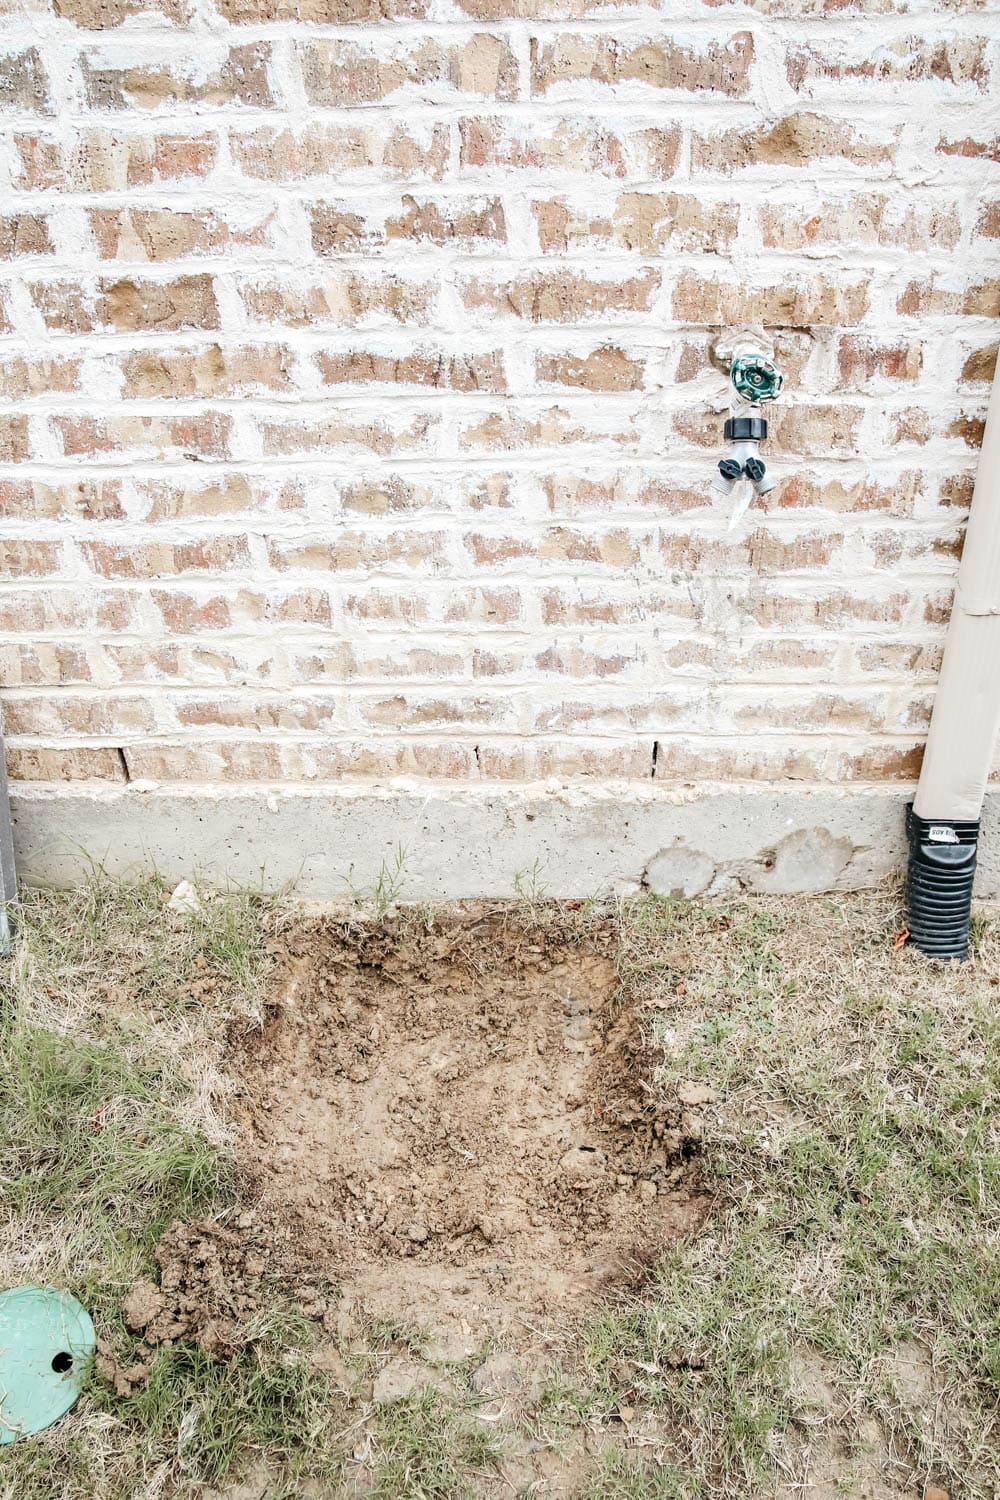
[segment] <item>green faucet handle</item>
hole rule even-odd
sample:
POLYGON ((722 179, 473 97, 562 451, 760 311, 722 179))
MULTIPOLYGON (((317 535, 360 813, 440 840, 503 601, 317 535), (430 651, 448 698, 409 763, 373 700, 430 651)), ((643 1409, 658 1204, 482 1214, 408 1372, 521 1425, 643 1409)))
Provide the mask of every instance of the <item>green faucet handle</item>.
POLYGON ((730 373, 733 386, 741 397, 752 403, 772 401, 779 395, 783 381, 783 375, 774 363, 762 355, 747 355, 734 359, 730 373))

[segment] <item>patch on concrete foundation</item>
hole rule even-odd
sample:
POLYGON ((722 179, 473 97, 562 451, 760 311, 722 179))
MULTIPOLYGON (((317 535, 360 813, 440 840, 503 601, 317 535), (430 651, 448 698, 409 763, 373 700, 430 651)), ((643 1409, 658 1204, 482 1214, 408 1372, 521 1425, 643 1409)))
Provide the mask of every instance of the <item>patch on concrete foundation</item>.
POLYGON ((856 853, 852 840, 835 838, 824 826, 795 831, 759 857, 759 861, 747 868, 742 877, 748 887, 756 892, 789 894, 821 891, 836 888, 844 872, 856 853))
POLYGON ((712 882, 716 872, 715 862, 705 853, 679 842, 670 847, 662 849, 650 860, 643 874, 642 884, 656 895, 668 897, 689 898, 702 894, 712 882))

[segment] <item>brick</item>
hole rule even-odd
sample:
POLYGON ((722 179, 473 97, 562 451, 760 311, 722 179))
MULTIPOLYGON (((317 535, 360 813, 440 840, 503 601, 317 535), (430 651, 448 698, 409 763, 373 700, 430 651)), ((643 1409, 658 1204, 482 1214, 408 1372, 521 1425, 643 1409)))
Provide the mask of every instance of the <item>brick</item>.
POLYGON ((440 552, 444 538, 435 534, 402 531, 390 534, 345 531, 340 533, 335 541, 293 543, 272 540, 267 544, 270 565, 282 572, 291 569, 332 573, 388 566, 419 568, 440 552))
POLYGON ((26 397, 55 393, 67 394, 77 392, 80 386, 81 360, 77 357, 27 357, 20 355, 0 356, 0 398, 10 401, 20 401, 26 397))
POLYGON ((998 347, 996 342, 970 351, 964 360, 960 375, 961 381, 971 383, 991 383, 995 375, 998 347))
POLYGON ((856 596, 841 589, 829 591, 819 596, 804 597, 772 591, 749 601, 751 619, 760 626, 791 625, 799 628, 812 626, 824 630, 838 630, 858 624, 873 624, 885 627, 901 624, 910 601, 904 593, 897 592, 881 596, 856 596))
POLYGON ((42 59, 37 49, 33 47, 25 50, 0 54, 0 111, 15 111, 19 113, 49 115, 54 112, 42 59))
POLYGON ((761 209, 760 217, 764 247, 788 250, 804 249, 814 245, 872 245, 918 251, 944 251, 954 249, 961 237, 961 218, 954 208, 931 203, 915 207, 880 194, 865 194, 804 207, 801 201, 761 209))
POLYGON ((39 694, 24 698, 11 694, 5 695, 5 730, 12 738, 19 735, 58 736, 64 734, 98 735, 128 730, 145 730, 153 728, 153 715, 149 703, 140 697, 129 697, 110 694, 83 697, 66 691, 45 696, 39 694))
POLYGON ((982 446, 984 428, 984 418, 964 414, 950 421, 946 429, 946 436, 961 439, 969 448, 978 449, 982 446))
POLYGON ((541 250, 546 253, 601 249, 606 246, 651 255, 671 250, 719 253, 730 247, 738 228, 738 207, 734 204, 705 204, 697 195, 679 194, 622 193, 611 217, 596 217, 576 209, 560 198, 531 203, 541 250))
POLYGON ((124 332, 175 332, 194 329, 216 329, 220 324, 212 276, 197 274, 157 282, 132 278, 100 279, 94 289, 64 281, 35 282, 30 287, 32 300, 46 327, 52 331, 73 334, 86 334, 105 331, 124 332))
MULTIPOLYGON (((563 120, 553 125, 538 124, 523 126, 500 117, 468 117, 459 121, 461 167, 468 169, 504 169, 514 171, 552 171, 597 174, 611 178, 624 178, 628 172, 625 141, 615 129, 573 120, 563 120)), ((672 143, 671 170, 656 175, 672 175, 679 148, 680 131, 660 132, 672 143)), ((669 157, 666 143, 662 147, 663 163, 669 157)), ((644 131, 644 138, 654 133, 644 131)))
POLYGON ((268 79, 269 45, 259 42, 235 46, 222 53, 218 64, 207 71, 195 64, 189 49, 158 64, 142 62, 114 65, 100 61, 103 55, 99 50, 87 49, 82 53, 80 62, 87 102, 94 109, 125 111, 129 109, 156 110, 174 106, 217 106, 226 105, 267 108, 276 104, 268 79))
POLYGON ((566 86, 581 82, 614 87, 634 83, 667 90, 716 92, 739 98, 749 91, 749 76, 754 53, 752 35, 743 30, 721 40, 710 40, 700 47, 653 39, 645 42, 621 41, 598 34, 566 34, 548 42, 532 37, 531 50, 531 94, 540 96, 556 86, 565 94, 566 86))
POLYGON ((583 357, 569 354, 549 355, 537 355, 535 360, 536 378, 541 383, 561 385, 595 391, 639 390, 643 388, 644 372, 642 362, 631 357, 620 348, 604 346, 583 357))
POLYGON ((282 392, 292 389, 291 371, 293 362, 291 350, 284 345, 225 346, 214 343, 199 351, 148 349, 128 355, 121 362, 125 398, 158 398, 228 397, 259 392, 282 392))
POLYGON ((11 644, 0 648, 0 666, 5 684, 12 687, 27 686, 55 686, 71 683, 91 683, 93 675, 87 651, 77 646, 51 641, 29 644, 11 644))
POLYGON ((409 100, 419 96, 438 99, 443 89, 459 94, 509 101, 516 98, 518 74, 516 59, 505 38, 480 32, 462 43, 447 46, 432 38, 415 45, 397 44, 387 51, 352 41, 337 40, 317 41, 303 45, 299 51, 307 96, 312 104, 337 107, 385 102, 404 88, 409 100))
POLYGON ((922 477, 917 470, 905 470, 890 482, 882 483, 867 477, 853 480, 840 478, 819 484, 798 474, 784 476, 778 496, 779 508, 821 508, 836 512, 885 513, 897 516, 910 516, 924 492, 922 477))
POLYGON ((61 547, 53 542, 11 538, 0 539, 0 576, 11 578, 26 577, 44 577, 58 572, 61 558, 61 547))
POLYGON ((243 537, 218 536, 186 543, 152 542, 145 544, 120 544, 92 541, 81 541, 81 550, 93 571, 103 577, 115 579, 144 579, 202 571, 219 572, 247 566, 250 562, 246 541, 243 537))
POLYGON ((7 771, 11 782, 67 782, 88 781, 121 782, 126 780, 125 766, 117 749, 103 747, 61 746, 57 749, 42 747, 24 747, 19 745, 7 747, 7 771))
POLYGON ((177 704, 176 715, 179 725, 248 729, 266 732, 271 729, 315 731, 329 727, 335 718, 335 703, 325 698, 283 696, 277 699, 254 696, 228 696, 214 695, 206 699, 183 700, 177 704))
POLYGON ((926 675, 936 678, 940 670, 943 651, 941 645, 922 642, 879 642, 861 644, 855 648, 854 659, 860 671, 880 676, 893 675, 926 675))
POLYGON ((935 150, 940 154, 971 159, 982 159, 1000 162, 1000 136, 992 135, 982 139, 972 136, 957 137, 949 139, 942 136, 939 140, 935 150))
POLYGON ((19 463, 27 461, 31 455, 31 444, 27 417, 23 415, 0 413, 0 462, 9 463, 19 463))
POLYGON ((173 332, 188 329, 216 328, 219 318, 212 277, 201 274, 179 277, 169 282, 139 282, 127 279, 102 283, 97 302, 97 322, 119 332, 140 331, 173 332))
POLYGON ((165 628, 173 634, 198 633, 228 629, 233 621, 229 600, 217 594, 206 597, 196 596, 178 591, 169 591, 153 589, 150 596, 152 603, 159 613, 165 628))
POLYGON ((407 696, 399 695, 374 701, 362 707, 361 716, 366 723, 388 729, 430 727, 476 727, 487 725, 501 728, 511 712, 506 700, 482 696, 425 697, 414 692, 407 696))
POLYGON ((405 355, 395 356, 353 351, 342 354, 319 352, 316 357, 321 378, 326 385, 354 384, 367 385, 407 385, 465 391, 503 392, 506 388, 502 353, 496 350, 480 355, 465 355, 419 350, 405 355))
POLYGON ((317 452, 371 453, 383 455, 423 451, 428 445, 428 436, 434 427, 431 418, 422 416, 383 419, 346 414, 313 420, 294 418, 262 418, 259 427, 264 453, 270 456, 317 452))
POLYGON ((426 0, 214 0, 220 13, 231 24, 257 24, 282 21, 331 25, 358 24, 376 24, 387 21, 426 18, 427 12, 426 0))
POLYGON ((678 278, 673 295, 673 316, 683 322, 722 325, 759 322, 794 326, 856 324, 863 319, 867 311, 867 295, 864 282, 837 283, 821 277, 793 280, 785 278, 775 284, 757 287, 743 283, 726 283, 706 279, 693 272, 685 272, 678 278))
POLYGON ((51 254, 54 250, 46 217, 36 214, 22 213, 0 216, 0 259, 11 259, 22 256, 51 254))
POLYGON ((355 327, 361 324, 427 324, 431 322, 438 303, 438 279, 416 280, 393 273, 332 270, 319 279, 284 284, 270 280, 257 281, 242 288, 242 301, 249 320, 265 324, 286 324, 297 327, 325 326, 355 327))
POLYGON ((449 129, 444 125, 436 125, 426 130, 408 129, 403 123, 392 126, 337 126, 313 125, 299 132, 265 127, 244 133, 232 132, 229 139, 233 157, 243 174, 251 179, 293 183, 303 178, 342 178, 346 173, 378 171, 383 179, 395 176, 413 178, 421 175, 440 180, 448 166, 451 150, 449 129))
POLYGON ((873 83, 894 85, 932 81, 939 85, 985 87, 988 80, 985 37, 950 37, 940 40, 912 35, 885 40, 873 47, 863 38, 847 43, 835 43, 824 48, 818 44, 792 45, 787 52, 786 72, 789 83, 794 89, 811 88, 818 84, 873 83))
POLYGON ((67 178, 64 170, 62 149, 58 139, 39 132, 16 132, 11 139, 20 166, 12 174, 13 186, 22 191, 42 190, 67 186, 67 178))
POLYGON ((641 598, 633 588, 624 595, 610 587, 606 579, 599 584, 579 584, 573 588, 549 587, 544 590, 540 600, 543 624, 552 626, 580 628, 585 627, 634 626, 644 620, 691 622, 700 618, 700 609, 692 599, 689 590, 678 592, 665 589, 645 589, 641 598))
POLYGON ((995 200, 984 205, 976 224, 976 233, 982 236, 993 239, 1000 238, 1000 200, 995 200))
POLYGON ((453 482, 416 483, 399 475, 388 475, 378 479, 356 481, 344 485, 341 491, 341 503, 344 511, 375 515, 448 507, 477 513, 511 509, 514 504, 510 474, 501 472, 482 476, 478 474, 456 476, 453 482))
POLYGON ((582 780, 647 780, 650 774, 650 756, 645 747, 637 748, 625 741, 610 745, 605 741, 579 741, 575 743, 562 739, 553 743, 537 737, 521 744, 479 742, 477 761, 481 778, 488 781, 533 781, 554 778, 567 782, 582 780))
POLYGON ((88 479, 51 484, 36 480, 0 479, 0 518, 111 520, 124 519, 125 513, 122 503, 120 480, 88 479))
POLYGON ((569 271, 532 272, 507 280, 492 281, 477 277, 465 281, 461 289, 462 301, 470 311, 485 310, 495 313, 511 315, 534 322, 582 322, 615 313, 622 314, 648 312, 654 295, 660 287, 660 274, 652 269, 645 269, 632 276, 599 278, 569 271))
POLYGON ((929 440, 931 433, 929 413, 921 407, 908 407, 891 414, 888 418, 888 440, 892 445, 911 444, 925 445, 929 440))
POLYGON ((935 276, 923 281, 911 281, 897 297, 896 310, 899 315, 919 317, 944 314, 978 317, 1000 317, 1000 279, 993 278, 972 282, 954 288, 946 285, 943 278, 935 276))
POLYGON ((841 159, 860 167, 871 169, 893 161, 896 148, 895 133, 867 125, 863 129, 811 111, 796 111, 772 124, 750 129, 730 129, 708 134, 694 133, 691 147, 692 170, 696 172, 740 173, 756 167, 811 168, 821 160, 841 159))
MULTIPOLYGON (((581 19, 621 9, 621 0, 455 0, 461 11, 477 20, 489 23, 515 19, 538 20, 568 20, 581 19)), ((657 0, 630 0, 630 9, 656 8, 657 0)))
POLYGON ((118 27, 131 18, 155 13, 158 18, 175 25, 184 25, 192 19, 192 12, 187 0, 52 0, 57 15, 83 29, 98 30, 118 27))
POLYGON ((880 341, 871 335, 851 334, 840 337, 837 350, 838 388, 848 390, 877 389, 890 382, 913 382, 919 378, 922 365, 922 350, 919 343, 912 340, 880 341))
POLYGON ((132 458, 144 454, 162 458, 170 457, 219 458, 227 456, 231 420, 228 415, 211 412, 178 417, 139 416, 129 415, 100 418, 56 415, 52 419, 52 425, 58 433, 65 456, 132 458))
POLYGON ((217 157, 217 142, 212 135, 192 135, 181 132, 146 135, 126 134, 101 128, 88 128, 73 133, 65 145, 59 138, 36 132, 19 132, 13 137, 19 165, 14 181, 19 190, 76 189, 99 192, 204 179, 213 171, 217 157))
POLYGON ((264 249, 271 245, 275 215, 265 210, 255 223, 231 222, 212 211, 191 212, 166 209, 99 209, 89 210, 88 218, 100 258, 136 261, 171 261, 193 255, 231 253, 250 248, 264 249))
POLYGON ((503 244, 506 240, 506 224, 502 204, 495 198, 440 202, 404 193, 398 213, 374 216, 362 214, 342 205, 322 204, 311 209, 312 247, 318 255, 354 254, 361 250, 374 251, 394 241, 410 241, 440 246, 450 244, 474 250, 488 244, 503 244))
POLYGON ((960 509, 967 509, 971 503, 974 484, 974 475, 970 472, 946 475, 941 479, 939 487, 939 503, 945 507, 954 507, 960 509))
POLYGON ((614 413, 605 418, 591 411, 581 412, 576 406, 571 410, 558 406, 538 409, 491 411, 488 415, 474 418, 461 424, 458 439, 460 449, 490 451, 549 446, 611 444, 631 448, 638 446, 639 434, 631 417, 614 413))

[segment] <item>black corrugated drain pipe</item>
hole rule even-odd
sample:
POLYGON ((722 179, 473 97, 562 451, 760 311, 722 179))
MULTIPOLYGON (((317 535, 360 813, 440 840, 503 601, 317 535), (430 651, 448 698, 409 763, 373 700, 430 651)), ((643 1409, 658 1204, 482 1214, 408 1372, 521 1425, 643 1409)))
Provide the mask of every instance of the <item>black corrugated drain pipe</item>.
POLYGON ((1000 724, 1000 370, 995 377, 938 687, 916 796, 906 815, 909 850, 906 899, 906 924, 912 942, 930 957, 964 959, 968 958, 970 914, 982 806, 1000 724))

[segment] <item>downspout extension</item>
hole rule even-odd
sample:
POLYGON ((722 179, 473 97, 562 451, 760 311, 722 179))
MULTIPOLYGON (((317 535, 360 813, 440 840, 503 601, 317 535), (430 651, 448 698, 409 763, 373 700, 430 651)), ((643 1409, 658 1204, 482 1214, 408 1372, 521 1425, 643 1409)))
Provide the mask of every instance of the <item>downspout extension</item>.
POLYGON ((968 955, 971 900, 982 806, 1000 724, 1000 368, 995 376, 943 660, 917 792, 906 818, 910 849, 906 898, 906 923, 913 943, 930 957, 966 959, 968 955))
POLYGON ((907 876, 906 922, 910 938, 923 954, 933 957, 967 959, 968 952, 971 900, 977 857, 980 821, 941 820, 933 821, 918 816, 909 805, 906 823, 910 849, 907 876))

